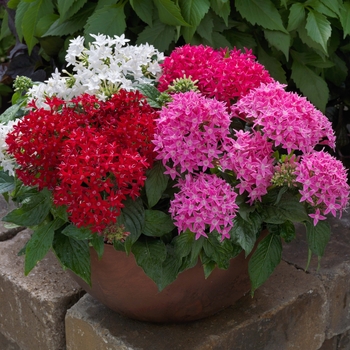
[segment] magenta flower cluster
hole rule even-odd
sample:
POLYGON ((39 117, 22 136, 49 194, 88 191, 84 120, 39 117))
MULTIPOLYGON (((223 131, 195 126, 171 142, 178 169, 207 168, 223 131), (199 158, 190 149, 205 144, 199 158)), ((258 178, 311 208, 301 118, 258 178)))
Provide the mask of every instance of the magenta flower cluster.
POLYGON ((214 99, 209 99, 198 93, 189 90, 189 92, 176 94, 173 97, 173 101, 161 110, 159 118, 156 121, 157 129, 153 142, 155 145, 155 150, 158 154, 157 159, 161 159, 166 169, 166 173, 170 175, 172 179, 181 174, 187 172, 191 173, 198 170, 205 171, 209 168, 214 168, 213 161, 218 158, 220 153, 222 153, 222 144, 229 133, 230 117, 226 110, 224 104, 214 99))
POLYGON ((207 237, 206 229, 209 227, 209 232, 216 230, 221 234, 222 239, 230 237, 229 231, 233 226, 233 220, 238 209, 236 202, 237 195, 233 188, 224 180, 212 174, 201 173, 198 175, 187 174, 185 179, 180 179, 179 184, 180 190, 175 196, 171 203, 170 212, 180 232, 190 231, 196 233, 196 239, 202 236, 207 237))
POLYGON ((266 137, 274 141, 275 147, 280 145, 289 153, 293 150, 299 150, 304 153, 311 152, 317 144, 323 144, 335 148, 335 138, 330 121, 305 98, 300 96, 295 93, 284 91, 284 85, 277 82, 268 84, 261 84, 261 86, 251 91, 243 97, 231 108, 234 115, 253 121, 255 126, 261 128, 266 137))
POLYGON ((219 161, 223 171, 230 170, 234 172, 239 182, 236 186, 239 190, 239 195, 247 191, 250 205, 256 200, 261 201, 261 197, 267 193, 267 189, 271 184, 274 168, 274 162, 272 144, 259 132, 245 132, 241 130, 235 133, 235 139, 231 139, 230 142, 224 145, 225 153, 219 161))
POLYGON ((296 171, 296 180, 302 187, 300 191, 301 197, 300 202, 305 201, 311 205, 315 212, 308 215, 314 219, 314 226, 320 220, 327 219, 324 215, 331 213, 335 218, 337 210, 341 213, 346 206, 349 199, 349 185, 347 185, 347 175, 345 169, 340 162, 328 153, 322 152, 315 152, 303 155, 301 161, 297 164, 296 171))

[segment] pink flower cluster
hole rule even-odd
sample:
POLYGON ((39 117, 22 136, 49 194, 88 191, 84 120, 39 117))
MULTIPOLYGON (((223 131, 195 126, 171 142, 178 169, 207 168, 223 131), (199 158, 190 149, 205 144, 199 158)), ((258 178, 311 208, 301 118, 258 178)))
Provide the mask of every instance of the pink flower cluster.
POLYGON ((196 233, 196 240, 201 236, 208 237, 205 231, 209 226, 209 232, 216 230, 221 234, 222 239, 231 237, 229 232, 233 225, 233 220, 239 207, 235 202, 237 195, 232 187, 224 180, 214 175, 204 173, 200 173, 199 176, 188 174, 184 180, 179 180, 180 192, 175 194, 175 198, 171 202, 171 206, 169 210, 175 222, 175 225, 179 228, 179 232, 183 232, 187 230, 196 233))
POLYGON ((241 194, 245 191, 248 191, 249 203, 252 204, 256 199, 261 200, 261 197, 267 193, 267 189, 271 184, 274 168, 273 164, 274 162, 272 144, 259 132, 245 132, 241 130, 236 132, 236 139, 232 139, 230 143, 225 144, 224 147, 226 152, 220 160, 220 164, 223 170, 232 170, 240 181, 236 186, 241 194))
POLYGON ((335 148, 335 138, 331 124, 328 119, 309 102, 305 98, 293 93, 285 91, 282 84, 275 82, 276 83, 263 84, 258 88, 251 90, 248 94, 243 97, 231 108, 234 115, 253 121, 255 126, 262 127, 262 130, 266 137, 274 141, 275 147, 280 145, 290 153, 293 150, 299 150, 305 153, 312 151, 317 144, 323 144, 335 148))
POLYGON ((166 173, 170 175, 173 179, 181 173, 197 171, 199 170, 206 171, 206 169, 214 167, 213 162, 219 155, 222 151, 221 146, 229 131, 230 117, 226 110, 224 104, 214 99, 209 99, 198 93, 189 90, 189 92, 176 94, 173 97, 173 101, 161 110, 159 118, 156 120, 157 128, 154 138, 155 150, 158 154, 157 159, 161 159, 167 170, 166 173))
POLYGON ((159 80, 159 90, 164 92, 175 79, 185 76, 194 80, 198 80, 198 87, 202 94, 209 97, 213 97, 220 101, 226 102, 229 105, 246 94, 252 89, 256 88, 262 83, 269 83, 274 81, 270 76, 268 72, 256 59, 251 50, 245 50, 244 53, 237 49, 229 51, 225 50, 218 51, 206 46, 201 45, 197 46, 187 45, 177 48, 165 59, 162 65, 162 74, 159 80))
POLYGON ((315 152, 303 155, 301 162, 297 164, 296 171, 297 176, 296 180, 302 187, 300 193, 302 196, 300 200, 301 202, 305 201, 315 208, 315 213, 308 215, 314 219, 314 226, 320 220, 326 219, 323 215, 330 213, 336 218, 336 211, 339 211, 341 216, 342 210, 346 207, 349 199, 350 188, 347 182, 347 173, 341 162, 334 158, 328 153, 322 151, 320 152, 315 152))

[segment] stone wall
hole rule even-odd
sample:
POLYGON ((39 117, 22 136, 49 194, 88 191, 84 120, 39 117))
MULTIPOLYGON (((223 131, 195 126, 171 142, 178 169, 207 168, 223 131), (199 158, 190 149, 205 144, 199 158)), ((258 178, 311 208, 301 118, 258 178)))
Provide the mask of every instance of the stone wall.
POLYGON ((350 214, 345 214, 342 219, 331 219, 332 236, 324 257, 321 261, 321 267, 317 269, 317 258, 312 259, 309 269, 305 271, 307 256, 307 249, 304 230, 298 226, 297 241, 285 246, 283 260, 266 284, 256 291, 254 298, 247 294, 233 306, 207 319, 180 325, 157 325, 130 320, 112 312, 88 295, 82 297, 83 293, 60 268, 54 256, 49 254, 39 266, 33 270, 29 278, 23 276, 23 257, 16 256, 16 252, 20 249, 31 233, 24 229, 15 236, 4 241, 0 241, 0 350, 7 350, 57 350, 65 349, 70 350, 178 350, 280 350, 289 349, 312 350, 350 350, 350 214))

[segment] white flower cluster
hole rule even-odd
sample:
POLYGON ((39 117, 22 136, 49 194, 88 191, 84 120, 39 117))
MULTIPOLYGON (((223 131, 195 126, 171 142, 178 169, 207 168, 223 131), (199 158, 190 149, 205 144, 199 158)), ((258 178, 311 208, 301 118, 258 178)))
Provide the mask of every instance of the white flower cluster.
POLYGON ((6 124, 2 123, 0 123, 0 165, 3 169, 4 171, 8 171, 9 175, 14 176, 15 174, 14 167, 15 169, 15 159, 8 154, 7 151, 7 145, 5 141, 7 134, 13 131, 13 127, 21 120, 19 119, 14 120, 16 121, 10 121, 6 124))
POLYGON ((44 101, 47 96, 56 96, 65 100, 69 100, 83 93, 95 94, 99 99, 104 100, 116 92, 121 88, 128 90, 134 89, 136 84, 153 84, 157 75, 161 71, 159 63, 164 59, 164 54, 160 52, 151 45, 145 44, 134 46, 127 44, 128 40, 124 35, 111 37, 103 35, 90 35, 96 40, 91 43, 88 49, 84 47, 84 37, 80 36, 71 41, 66 55, 67 67, 72 66, 73 73, 63 76, 56 70, 46 82, 35 85, 28 91, 28 96, 37 100, 37 107, 44 107, 44 101))

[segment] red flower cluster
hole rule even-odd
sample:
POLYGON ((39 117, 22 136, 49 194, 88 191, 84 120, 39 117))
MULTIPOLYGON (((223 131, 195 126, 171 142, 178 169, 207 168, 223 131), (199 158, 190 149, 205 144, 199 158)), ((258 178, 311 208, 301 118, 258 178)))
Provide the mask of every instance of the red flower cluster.
POLYGON ((25 185, 37 185, 40 189, 47 187, 52 190, 55 204, 66 205, 71 220, 77 227, 89 227, 95 232, 100 232, 109 224, 114 223, 127 196, 134 198, 138 196, 145 179, 145 171, 153 163, 153 146, 151 142, 154 132, 156 112, 150 107, 140 93, 121 90, 107 101, 100 101, 94 96, 86 94, 80 96, 68 103, 56 98, 47 99, 48 110, 42 108, 38 109, 32 104, 33 110, 23 118, 6 139, 9 151, 15 158, 18 164, 17 175, 25 185))
POLYGON ((252 89, 259 87, 261 83, 269 83, 275 81, 270 76, 268 72, 256 59, 251 50, 246 49, 244 53, 236 48, 230 51, 224 50, 219 51, 203 45, 193 46, 188 44, 181 47, 176 48, 164 61, 162 65, 162 74, 159 80, 159 90, 163 91, 167 90, 169 85, 177 78, 189 77, 193 80, 198 80, 197 84, 200 91, 206 96, 225 102, 229 105, 237 100, 246 94, 252 89))

